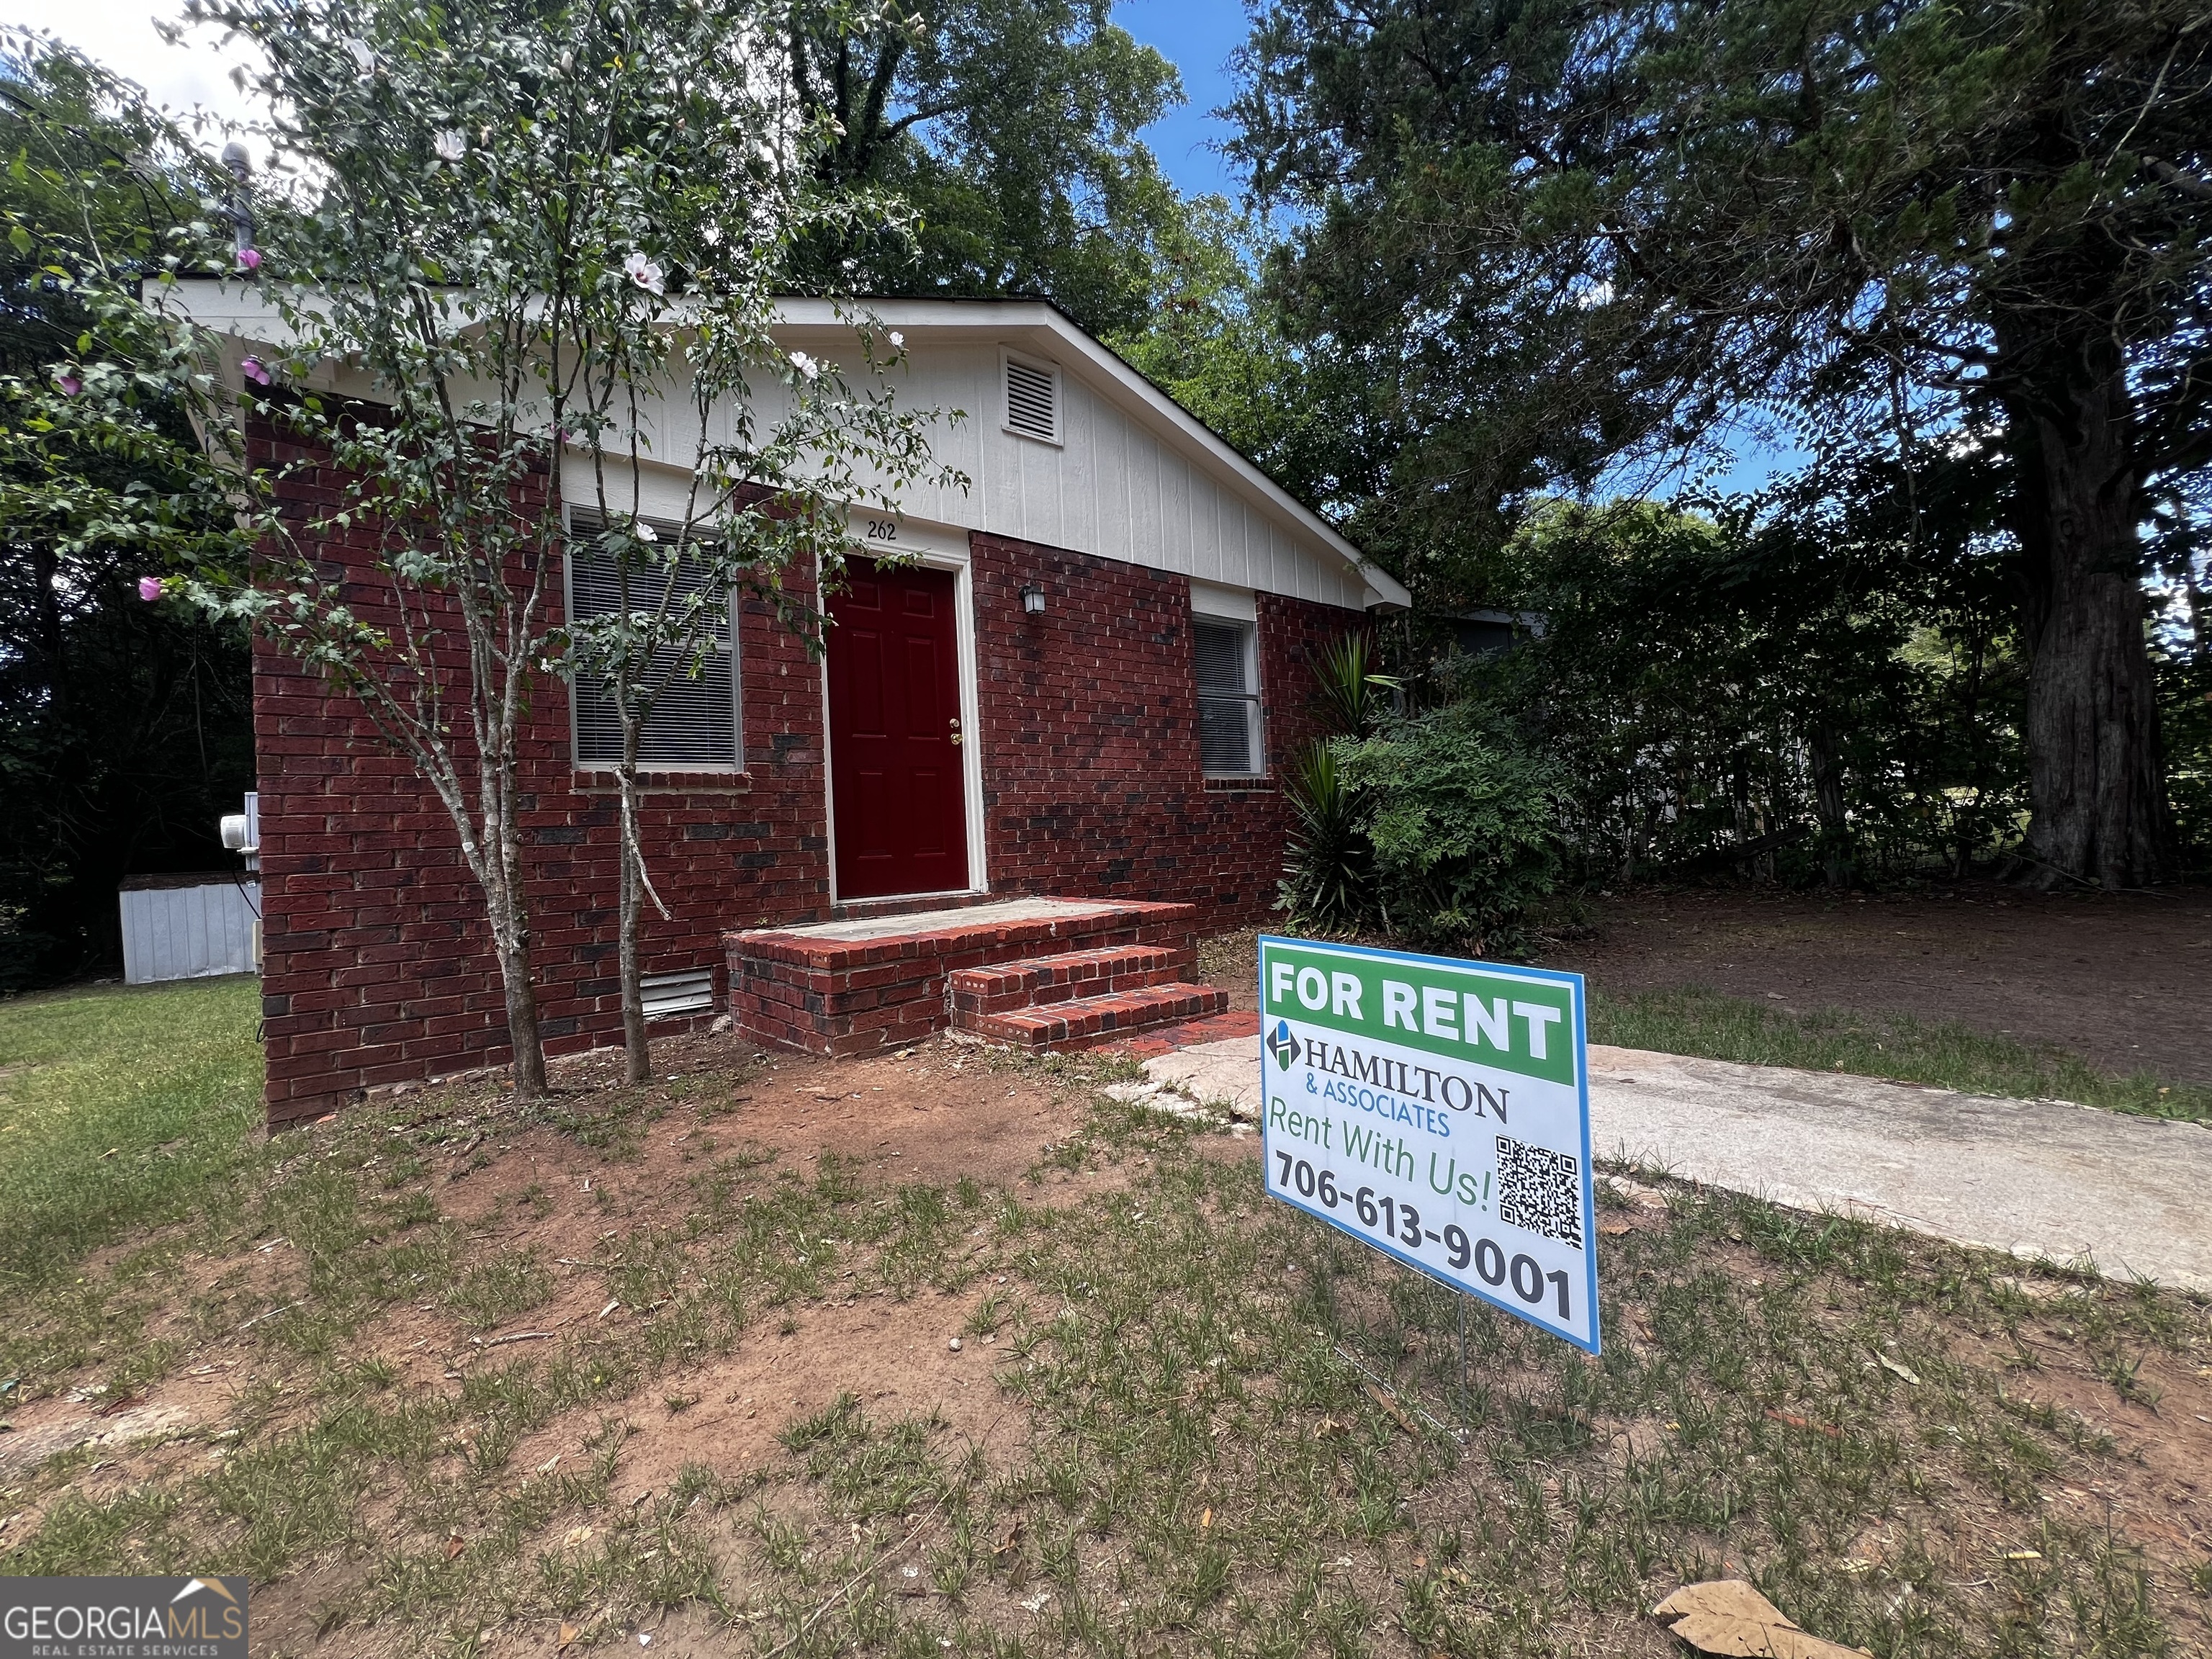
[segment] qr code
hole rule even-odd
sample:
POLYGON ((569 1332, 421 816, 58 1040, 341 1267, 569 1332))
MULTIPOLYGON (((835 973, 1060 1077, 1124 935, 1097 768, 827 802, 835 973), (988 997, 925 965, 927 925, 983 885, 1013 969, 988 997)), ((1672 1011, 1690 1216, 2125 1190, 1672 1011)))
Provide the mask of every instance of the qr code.
POLYGON ((1574 1156, 1531 1146, 1501 1134, 1496 1138, 1499 1191, 1498 1217, 1506 1224, 1565 1243, 1578 1249, 1582 1249, 1582 1187, 1578 1161, 1574 1156))

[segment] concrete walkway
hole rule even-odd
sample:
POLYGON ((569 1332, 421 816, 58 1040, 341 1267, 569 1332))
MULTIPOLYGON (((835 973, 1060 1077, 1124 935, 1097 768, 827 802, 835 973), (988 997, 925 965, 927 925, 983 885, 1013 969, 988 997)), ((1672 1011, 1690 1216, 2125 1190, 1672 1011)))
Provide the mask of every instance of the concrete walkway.
MULTIPOLYGON (((1594 1045, 1589 1051, 1593 1146, 1597 1154, 1808 1210, 1881 1220, 1956 1243, 2063 1261, 2088 1261, 2109 1276, 2138 1274, 2175 1286, 2212 1293, 2212 1129, 2056 1103, 1990 1098, 1843 1074, 1754 1066, 1594 1045)), ((1258 1112, 1258 1043, 1244 1039, 1199 1045, 1146 1061, 1148 1076, 1200 1102, 1221 1101, 1251 1120, 1258 1112)))

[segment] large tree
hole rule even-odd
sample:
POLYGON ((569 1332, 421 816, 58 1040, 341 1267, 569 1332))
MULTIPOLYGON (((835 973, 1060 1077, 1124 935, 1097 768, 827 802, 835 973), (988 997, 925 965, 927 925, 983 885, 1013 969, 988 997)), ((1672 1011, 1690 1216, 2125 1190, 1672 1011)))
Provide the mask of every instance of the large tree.
POLYGON ((0 31, 0 988, 9 989, 113 965, 121 951, 115 883, 126 874, 234 866, 216 841, 216 823, 253 784, 245 634, 144 603, 138 577, 182 552, 229 543, 236 533, 225 479, 201 452, 185 409, 161 378, 65 376, 55 366, 84 358, 79 344, 120 319, 94 297, 159 268, 198 208, 202 165, 129 87, 44 37, 0 31))
POLYGON ((2007 455, 2021 619, 2032 665, 2027 721, 2034 856, 2051 875, 2126 887, 2170 877, 2175 860, 2147 635, 2142 521, 2152 500, 2212 455, 2212 8, 2203 0, 1715 0, 1691 8, 1599 0, 1276 0, 1255 25, 1235 145, 1261 196, 1293 203, 1304 221, 1278 275, 1303 331, 1389 380, 1420 441, 1401 459, 1391 487, 1431 525, 1492 533, 1517 495, 1686 446, 1760 410, 1819 433, 1893 428, 1899 453, 1941 426, 2007 455))
POLYGON ((793 7, 784 30, 789 77, 804 108, 833 135, 813 162, 817 177, 833 191, 873 184, 898 191, 920 221, 912 236, 863 231, 815 240, 823 281, 889 294, 1043 295, 1097 333, 1142 325, 1154 295, 1160 241, 1178 225, 1182 204, 1138 132, 1183 99, 1175 67, 1110 21, 1111 0, 947 0, 921 11, 793 7))

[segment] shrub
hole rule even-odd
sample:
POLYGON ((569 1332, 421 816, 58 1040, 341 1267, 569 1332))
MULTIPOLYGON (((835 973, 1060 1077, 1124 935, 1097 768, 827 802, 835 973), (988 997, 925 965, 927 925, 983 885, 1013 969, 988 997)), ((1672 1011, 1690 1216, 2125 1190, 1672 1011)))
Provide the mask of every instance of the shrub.
POLYGON ((1414 717, 1387 719, 1375 736, 1314 744, 1292 772, 1290 792, 1297 817, 1278 907, 1302 925, 1334 932, 1376 924, 1411 941, 1496 953, 1520 949, 1528 906, 1553 890, 1561 865, 1557 775, 1551 763, 1492 722, 1480 704, 1460 702, 1414 717))
POLYGON ((1520 948, 1523 918, 1531 905, 1553 890, 1561 866, 1557 775, 1552 763, 1490 722, 1481 705, 1463 701, 1395 722, 1364 743, 1341 744, 1337 757, 1343 787, 1354 797, 1354 817, 1372 850, 1375 913, 1387 928, 1412 939, 1494 952, 1520 948))
POLYGON ((1314 713, 1332 736, 1364 738, 1372 735, 1391 712, 1399 681, 1381 672, 1374 641, 1365 633, 1354 631, 1341 635, 1314 656, 1311 665, 1315 678, 1312 702, 1314 713))

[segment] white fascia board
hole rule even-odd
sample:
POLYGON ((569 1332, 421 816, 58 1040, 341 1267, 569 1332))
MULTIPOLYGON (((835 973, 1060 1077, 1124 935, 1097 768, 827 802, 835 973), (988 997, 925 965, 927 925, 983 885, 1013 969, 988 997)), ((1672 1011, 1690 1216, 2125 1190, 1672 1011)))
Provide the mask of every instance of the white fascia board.
POLYGON ((1277 484, 1251 461, 1050 304, 1036 301, 939 300, 881 300, 848 308, 842 318, 833 301, 792 298, 778 303, 784 326, 794 331, 849 331, 855 313, 865 313, 880 329, 898 329, 910 343, 973 343, 980 338, 1075 359, 1087 369, 1090 386, 1128 412, 1170 430, 1180 447, 1197 453, 1234 488, 1260 498, 1276 517, 1322 544, 1353 570, 1370 591, 1369 607, 1409 608, 1411 594, 1327 523, 1277 484))

